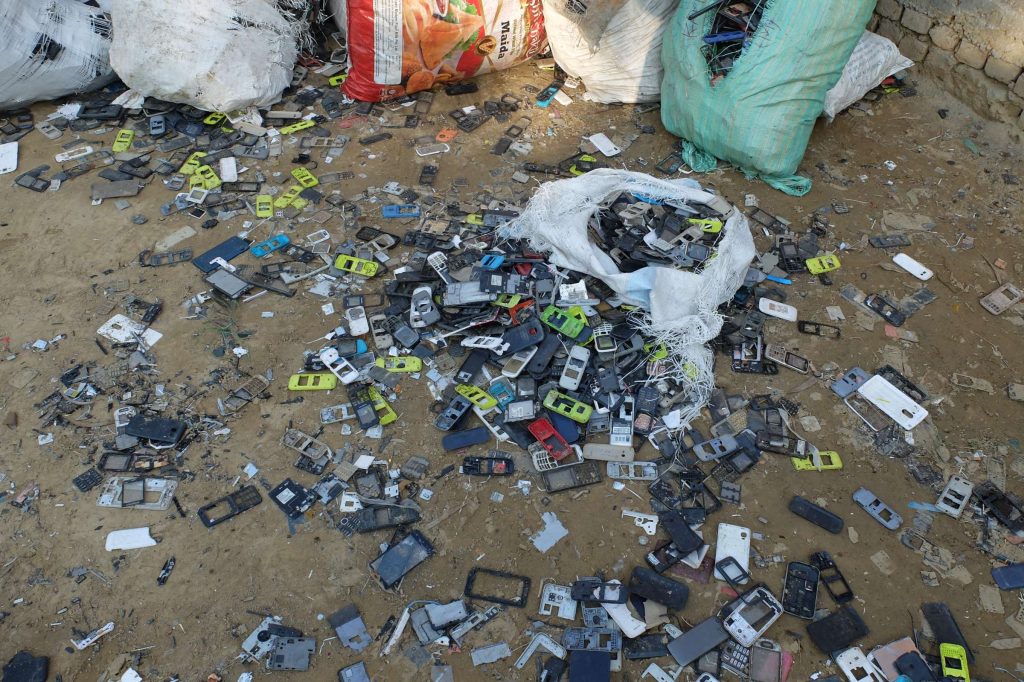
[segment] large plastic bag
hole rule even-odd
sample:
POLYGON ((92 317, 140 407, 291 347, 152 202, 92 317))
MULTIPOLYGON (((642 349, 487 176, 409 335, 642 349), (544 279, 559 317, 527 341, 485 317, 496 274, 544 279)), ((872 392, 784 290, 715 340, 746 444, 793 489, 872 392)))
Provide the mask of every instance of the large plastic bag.
POLYGON ((227 112, 251 106, 267 106, 279 101, 282 91, 290 85, 299 40, 306 25, 281 11, 276 2, 265 0, 113 0, 111 13, 115 31, 109 59, 118 76, 132 89, 146 96, 172 102, 189 104, 206 111, 227 112))
POLYGON ((528 239, 532 248, 548 254, 552 265, 596 276, 627 301, 640 306, 648 313, 636 321, 642 332, 667 345, 669 368, 663 375, 681 383, 689 391, 690 399, 680 410, 680 428, 689 424, 707 401, 714 386, 713 354, 706 344, 719 334, 723 321, 717 310, 722 303, 731 300, 741 285, 756 251, 746 217, 720 197, 702 189, 692 180, 661 180, 642 173, 611 169, 599 169, 571 179, 542 183, 521 215, 502 229, 502 236, 528 239), (717 253, 698 274, 666 267, 650 266, 623 274, 608 254, 588 239, 588 222, 606 201, 626 191, 659 200, 674 199, 711 205, 727 211, 723 237, 717 247, 717 253))
POLYGON ((544 0, 545 22, 550 46, 556 62, 570 75, 582 78, 587 88, 587 98, 604 103, 632 103, 657 101, 660 96, 662 73, 661 56, 662 36, 680 0, 611 0, 582 7, 576 0, 544 0))
POLYGON ((896 45, 884 37, 865 30, 853 51, 838 82, 827 92, 823 107, 824 114, 831 120, 839 113, 862 98, 866 93, 890 76, 913 65, 913 61, 902 55, 896 45))
POLYGON ((108 56, 111 28, 109 17, 99 9, 85 5, 75 0, 0 0, 0 110, 15 108, 35 102, 102 87, 116 78, 110 67, 108 56))
POLYGON ((386 100, 430 88, 434 85, 471 77, 487 72, 511 67, 540 53, 546 43, 541 0, 348 0, 348 38, 351 68, 342 90, 349 96, 364 101, 386 100))
POLYGON ((708 4, 706 0, 683 0, 664 37, 663 56, 662 119, 666 129, 684 139, 684 160, 698 172, 715 168, 715 156, 733 163, 750 176, 759 176, 771 185, 790 194, 801 195, 810 190, 810 179, 795 175, 817 117, 821 114, 826 92, 837 82, 873 11, 875 0, 790 0, 765 3, 762 19, 729 73, 712 86, 703 47, 714 17, 711 11, 689 21, 688 15, 708 4))

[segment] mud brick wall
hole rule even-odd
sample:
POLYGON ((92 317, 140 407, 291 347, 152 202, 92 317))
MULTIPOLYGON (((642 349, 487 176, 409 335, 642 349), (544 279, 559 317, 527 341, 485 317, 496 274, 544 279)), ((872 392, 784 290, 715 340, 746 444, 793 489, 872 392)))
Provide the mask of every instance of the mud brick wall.
POLYGON ((983 116, 1006 123, 1014 124, 1024 131, 1024 13, 1024 0, 878 0, 875 13, 869 29, 896 42, 903 54, 915 61, 924 72, 936 78, 953 94, 983 116))

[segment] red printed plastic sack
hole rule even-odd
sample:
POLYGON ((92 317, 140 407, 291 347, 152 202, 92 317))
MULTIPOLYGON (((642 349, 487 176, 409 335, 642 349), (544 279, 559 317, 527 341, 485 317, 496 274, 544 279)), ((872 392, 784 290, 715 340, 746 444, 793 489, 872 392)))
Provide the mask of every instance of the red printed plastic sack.
POLYGON ((349 97, 365 101, 384 100, 427 89, 437 84, 469 78, 482 73, 511 67, 533 57, 542 50, 546 42, 541 0, 348 0, 348 42, 352 66, 342 89, 349 97))

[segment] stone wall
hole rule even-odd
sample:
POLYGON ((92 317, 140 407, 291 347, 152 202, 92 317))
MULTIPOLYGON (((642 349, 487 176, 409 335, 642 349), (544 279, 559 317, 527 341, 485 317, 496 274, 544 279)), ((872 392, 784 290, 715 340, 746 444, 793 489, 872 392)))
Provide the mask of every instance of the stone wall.
POLYGON ((1024 127, 1024 0, 878 0, 875 15, 869 28, 895 42, 903 54, 915 61, 924 72, 936 78, 953 94, 984 117, 1024 127))

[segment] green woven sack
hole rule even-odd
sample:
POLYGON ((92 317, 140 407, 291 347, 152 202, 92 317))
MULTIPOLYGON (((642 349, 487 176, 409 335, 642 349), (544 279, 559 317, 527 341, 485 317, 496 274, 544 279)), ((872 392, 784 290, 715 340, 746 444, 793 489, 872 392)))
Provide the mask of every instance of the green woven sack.
POLYGON ((811 187, 811 179, 795 175, 816 120, 822 111, 825 94, 837 82, 874 9, 875 0, 766 0, 760 24, 727 75, 711 86, 709 65, 702 51, 703 37, 710 31, 715 12, 708 12, 690 22, 688 15, 708 4, 709 0, 683 0, 665 34, 662 53, 664 71, 661 116, 666 129, 683 139, 683 160, 695 170, 705 172, 716 168, 715 157, 731 162, 749 176, 759 177, 770 185, 789 194, 804 195, 811 187))

